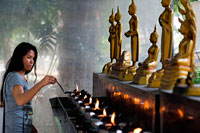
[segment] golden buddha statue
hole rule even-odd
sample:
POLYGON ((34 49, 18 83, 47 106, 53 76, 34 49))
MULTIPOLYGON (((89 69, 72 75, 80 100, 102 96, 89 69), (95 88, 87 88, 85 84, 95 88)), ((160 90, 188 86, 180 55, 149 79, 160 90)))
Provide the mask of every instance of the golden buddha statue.
POLYGON ((122 39, 122 25, 120 21, 121 19, 121 15, 119 10, 119 6, 117 9, 117 13, 115 15, 115 21, 117 22, 115 26, 115 38, 114 57, 116 59, 116 63, 112 64, 112 66, 108 68, 108 75, 115 78, 122 80, 124 80, 124 73, 125 73, 127 68, 130 67, 130 55, 128 51, 123 51, 121 55, 122 39))
POLYGON ((116 41, 115 36, 116 38, 115 29, 115 23, 114 25, 115 20, 114 13, 113 14, 113 10, 112 8, 112 13, 110 17, 109 16, 109 21, 111 25, 110 24, 109 31, 110 35, 108 39, 108 40, 110 43, 110 57, 111 61, 108 63, 104 65, 103 69, 103 73, 108 73, 108 68, 110 68, 113 63, 113 61, 115 57, 114 53, 115 55, 115 39, 116 41))
POLYGON ((115 39, 115 55, 116 63, 119 59, 119 58, 121 55, 122 39, 122 28, 121 19, 121 15, 119 10, 119 6, 117 9, 117 13, 115 15, 115 19, 116 23, 115 28, 115 34, 116 32, 115 36, 116 34, 115 39))
POLYGON ((160 15, 159 19, 159 23, 162 28, 162 32, 161 45, 161 59, 162 65, 164 68, 165 60, 172 57, 172 39, 173 41, 172 36, 173 36, 172 32, 173 34, 172 27, 172 22, 173 12, 170 6, 171 2, 171 0, 162 0, 162 5, 165 9, 161 15, 160 15))
POLYGON ((122 75, 123 75, 121 79, 122 80, 128 81, 132 81, 133 79, 133 77, 136 72, 136 62, 138 61, 139 51, 139 42, 138 29, 137 31, 138 25, 138 20, 136 14, 136 5, 135 5, 133 0, 132 0, 132 4, 129 6, 129 10, 128 11, 131 16, 132 16, 129 22, 130 28, 130 30, 125 33, 126 38, 127 37, 131 37, 131 48, 132 62, 132 66, 126 66, 126 69, 123 69, 122 75))
POLYGON ((128 51, 123 51, 117 63, 114 63, 108 70, 108 75, 114 78, 116 78, 120 80, 124 80, 124 73, 126 69, 130 66, 130 55, 128 51))
POLYGON ((196 19, 191 7, 190 3, 186 0, 181 0, 181 2, 184 8, 185 8, 185 12, 183 9, 179 8, 180 13, 184 16, 185 16, 185 20, 181 20, 179 17, 179 21, 181 24, 179 31, 183 36, 183 38, 179 45, 179 52, 171 59, 166 60, 165 63, 164 70, 164 74, 161 81, 160 89, 163 89, 172 90, 176 84, 177 86, 186 84, 186 80, 188 76, 189 73, 193 73, 194 71, 194 51, 196 40, 196 19), (178 85, 177 83, 178 80, 178 85))
POLYGON ((133 78, 133 82, 139 84, 144 85, 148 84, 148 81, 152 73, 156 71, 156 68, 158 64, 157 58, 158 56, 159 48, 157 44, 158 39, 158 35, 156 29, 156 25, 154 29, 154 30, 151 34, 150 39, 150 43, 151 41, 152 45, 148 50, 148 57, 143 61, 145 62, 139 63, 139 66, 137 70, 136 69, 136 73, 133 78))
MULTIPOLYGON (((187 87, 184 92, 184 95, 187 95, 200 96, 200 86, 193 83, 193 77, 194 79, 196 72, 195 74, 194 66, 195 68, 194 61, 194 50, 196 43, 196 29, 197 31, 196 24, 196 18, 191 6, 189 2, 185 0, 181 0, 182 5, 184 6, 185 10, 182 10, 179 6, 179 11, 181 14, 186 16, 185 19, 186 17, 185 21, 189 21, 186 23, 188 23, 192 26, 190 26, 191 30, 191 36, 193 37, 191 37, 193 41, 193 46, 191 56, 190 62, 191 68, 191 72, 188 73, 186 80, 187 87)), ((175 85, 174 89, 179 88, 181 81, 180 83, 176 83, 176 87, 175 85)), ((179 20, 179 21, 183 22, 180 20, 179 20)))
POLYGON ((128 67, 130 66, 130 55, 128 51, 123 51, 122 54, 119 59, 117 63, 114 64, 114 70, 117 70, 118 72, 122 71, 128 67))
POLYGON ((170 6, 171 2, 171 0, 162 0, 161 4, 165 9, 162 13, 159 18, 159 23, 162 28, 161 46, 161 56, 162 68, 159 70, 153 73, 149 80, 149 82, 148 86, 151 87, 159 88, 160 86, 160 82, 163 75, 164 68, 165 64, 165 60, 166 60, 172 57, 172 43, 173 37, 172 22, 173 12, 170 6))
POLYGON ((138 20, 136 14, 136 8, 137 10, 135 3, 134 5, 134 0, 132 0, 132 4, 129 7, 129 11, 128 11, 131 16, 131 18, 129 22, 130 28, 130 30, 125 33, 126 38, 127 37, 131 37, 131 48, 132 62, 132 66, 135 67, 137 60, 138 62, 139 52, 139 42, 138 27, 138 20))

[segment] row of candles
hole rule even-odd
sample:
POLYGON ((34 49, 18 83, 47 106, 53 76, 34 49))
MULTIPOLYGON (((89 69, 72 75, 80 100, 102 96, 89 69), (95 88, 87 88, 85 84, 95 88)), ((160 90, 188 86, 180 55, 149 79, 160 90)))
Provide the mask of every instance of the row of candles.
POLYGON ((126 132, 131 133, 148 133, 141 130, 143 129, 139 127, 132 127, 127 124, 129 123, 121 122, 116 120, 116 112, 111 109, 109 111, 109 106, 112 106, 110 105, 105 105, 106 101, 102 102, 101 107, 100 106, 100 101, 98 98, 94 98, 84 90, 79 91, 78 88, 78 86, 76 86, 76 88, 71 95, 72 102, 74 103, 79 110, 82 115, 83 115, 86 122, 90 123, 91 127, 92 128, 87 130, 90 130, 101 133, 113 132, 118 133, 126 132))

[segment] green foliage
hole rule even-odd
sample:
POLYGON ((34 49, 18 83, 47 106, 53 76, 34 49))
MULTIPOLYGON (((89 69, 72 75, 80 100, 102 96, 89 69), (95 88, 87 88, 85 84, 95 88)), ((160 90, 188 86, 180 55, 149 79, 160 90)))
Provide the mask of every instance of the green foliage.
POLYGON ((59 3, 55 0, 29 0, 27 1, 16 1, 8 2, 0 1, 0 9, 1 13, 0 22, 0 27, 1 31, 0 36, 1 41, 0 44, 1 53, 0 54, 3 54, 2 48, 3 50, 6 45, 2 45, 5 43, 9 43, 6 41, 11 40, 16 45, 18 42, 23 41, 27 41, 39 40, 40 38, 40 45, 41 51, 52 49, 53 49, 55 45, 55 41, 56 37, 54 32, 52 34, 53 28, 57 23, 57 3, 59 3))
POLYGON ((192 81, 196 84, 200 84, 200 69, 199 66, 196 70, 196 75, 195 73, 194 81, 192 81))
MULTIPOLYGON (((181 2, 180 4, 180 0, 175 0, 173 1, 174 3, 173 7, 174 11, 174 15, 179 16, 180 14, 178 10, 178 6, 182 7, 181 2)), ((191 2, 197 1, 199 0, 188 0, 191 2)))
POLYGON ((40 46, 39 48, 42 53, 47 52, 54 50, 57 43, 57 33, 54 31, 53 30, 57 22, 57 13, 58 7, 57 9, 57 4, 56 0, 38 0, 36 1, 31 1, 30 5, 31 9, 30 15, 31 21, 31 32, 40 42, 40 46))
POLYGON ((54 32, 51 33, 43 37, 41 37, 40 42, 40 47, 39 47, 42 53, 46 52, 50 52, 54 50, 55 50, 55 48, 57 44, 57 34, 54 32))

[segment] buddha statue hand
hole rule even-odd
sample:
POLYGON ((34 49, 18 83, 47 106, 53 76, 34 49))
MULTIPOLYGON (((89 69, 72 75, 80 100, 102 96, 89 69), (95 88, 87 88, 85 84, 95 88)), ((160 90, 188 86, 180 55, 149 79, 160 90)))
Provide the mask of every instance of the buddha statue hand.
POLYGON ((164 67, 172 65, 171 64, 171 59, 167 58, 169 59, 166 59, 164 63, 164 67))
POLYGON ((127 38, 128 37, 130 36, 130 35, 129 31, 124 34, 127 38))
POLYGON ((140 62, 139 61, 138 66, 142 66, 143 64, 144 63, 140 62))
POLYGON ((161 20, 162 16, 162 14, 159 18, 159 23, 161 27, 162 25, 162 18, 161 20))

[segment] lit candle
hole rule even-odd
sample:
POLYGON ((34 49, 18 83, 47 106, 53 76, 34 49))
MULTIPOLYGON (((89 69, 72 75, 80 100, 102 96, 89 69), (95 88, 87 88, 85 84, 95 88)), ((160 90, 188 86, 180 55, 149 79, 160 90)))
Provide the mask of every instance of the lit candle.
POLYGON ((104 125, 100 125, 99 130, 100 133, 103 132, 119 133, 122 133, 122 131, 119 126, 115 123, 115 112, 113 112, 110 120, 111 123, 107 123, 104 125))
POLYGON ((91 103, 92 105, 92 97, 89 98, 89 103, 85 103, 86 106, 90 105, 91 103))
POLYGON ((73 90, 74 94, 75 94, 79 92, 78 85, 76 83, 75 88, 74 92, 73 90))
POLYGON ((103 110, 103 114, 97 116, 100 118, 106 117, 107 115, 105 108, 103 110))
POLYGON ((97 99, 95 104, 95 108, 92 109, 94 110, 100 110, 99 105, 99 100, 97 99))
POLYGON ((136 128, 132 131, 134 132, 127 132, 130 133, 141 133, 142 132, 142 128, 136 128))

